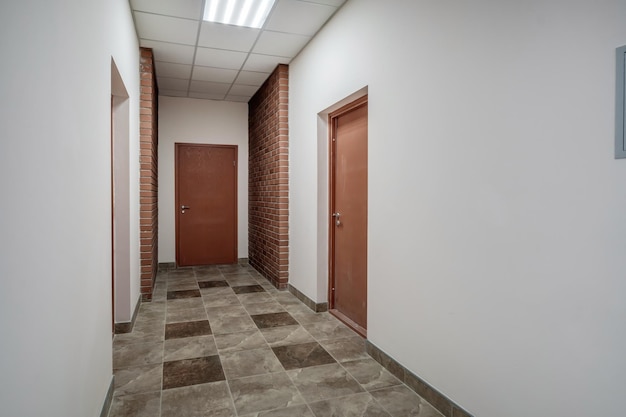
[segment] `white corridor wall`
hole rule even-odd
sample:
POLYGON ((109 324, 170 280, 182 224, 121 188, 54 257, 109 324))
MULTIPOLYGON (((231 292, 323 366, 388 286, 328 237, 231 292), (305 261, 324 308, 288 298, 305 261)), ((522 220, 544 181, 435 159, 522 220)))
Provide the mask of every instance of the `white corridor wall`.
POLYGON ((0 80, 0 239, 0 326, 2 333, 0 368, 0 414, 9 416, 99 417, 112 376, 111 211, 111 59, 115 62, 128 92, 130 226, 131 274, 138 295, 139 231, 138 191, 139 185, 139 65, 138 44, 127 0, 68 0, 61 2, 41 1, 0 3, 0 52, 3 62, 0 80))
POLYGON ((626 44, 626 2, 620 0, 582 1, 503 1, 349 0, 290 66, 290 283, 318 302, 326 301, 326 233, 326 207, 318 208, 318 189, 326 190, 327 157, 318 153, 318 114, 364 86, 369 90, 369 164, 368 339, 477 417, 519 417, 528 415, 551 416, 623 415, 626 363, 626 282, 623 262, 626 251, 626 160, 614 160, 615 47, 626 44))
POLYGON ((159 263, 175 262, 176 251, 175 226, 175 143, 196 143, 222 145, 238 145, 238 258, 247 258, 248 253, 248 103, 241 103, 160 96, 159 101, 159 146, 159 263))

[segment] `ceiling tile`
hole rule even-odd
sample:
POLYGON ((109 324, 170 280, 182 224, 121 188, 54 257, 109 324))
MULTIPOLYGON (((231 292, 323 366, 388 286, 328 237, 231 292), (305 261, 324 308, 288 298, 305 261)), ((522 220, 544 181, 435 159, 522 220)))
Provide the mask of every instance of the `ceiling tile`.
POLYGON ((193 80, 206 81, 212 81, 222 83, 232 83, 239 72, 237 70, 216 68, 198 66, 194 66, 192 78, 193 80))
POLYGON ((189 79, 191 72, 192 66, 190 65, 179 64, 166 62, 155 61, 156 69, 156 73, 158 77, 166 77, 184 79, 189 79))
POLYGON ((193 92, 198 93, 221 94, 225 95, 228 91, 231 85, 226 83, 221 83, 198 81, 191 81, 189 92, 193 92))
POLYGON ((184 91, 170 90, 163 89, 159 89, 159 96, 181 97, 186 97, 188 92, 184 91))
POLYGON ((206 66, 230 69, 240 69, 245 59, 247 54, 242 52, 227 51, 223 50, 204 48, 197 48, 195 65, 206 66))
POLYGON ((293 57, 307 44, 312 37, 301 35, 264 31, 259 38, 253 50, 254 53, 278 56, 293 57))
POLYGON ((199 22, 191 20, 139 12, 135 12, 135 20, 138 32, 141 38, 151 40, 164 41, 189 45, 195 45, 196 41, 199 22))
POLYGON ((238 102, 242 102, 247 103, 250 99, 252 97, 244 96, 240 96, 230 95, 231 94, 227 95, 225 99, 228 101, 238 102))
POLYGON ((224 100, 225 96, 225 94, 216 94, 206 93, 190 92, 189 97, 194 98, 202 99, 215 100, 224 100))
POLYGON ((251 96, 258 90, 258 86, 237 85, 233 85, 229 91, 229 95, 250 96, 251 96))
POLYGON ((159 76, 157 82, 159 89, 169 90, 186 91, 188 86, 189 80, 187 79, 180 79, 164 77, 159 76))
POLYGON ((295 0, 278 0, 277 4, 271 14, 264 28, 268 30, 282 32, 313 36, 319 29, 338 8, 331 6, 295 0))
POLYGON ((259 34, 260 29, 246 28, 227 25, 217 23, 203 22, 201 28, 200 35, 197 46, 248 52, 252 47, 259 34))
POLYGON ((288 64, 291 60, 290 58, 266 55, 250 54, 242 70, 251 71, 266 72, 271 73, 276 67, 280 63, 284 64, 288 64))
POLYGON ((174 43, 160 42, 141 39, 140 42, 140 46, 148 48, 152 48, 155 60, 166 62, 192 65, 193 61, 194 52, 195 48, 193 46, 173 44, 174 43))
POLYGON ((131 7, 135 10, 152 13, 199 20, 202 18, 203 4, 203 0, 178 0, 174 1, 168 0, 131 0, 131 7))
POLYGON ((241 71, 238 76, 236 80, 237 84, 257 86, 261 86, 269 76, 271 74, 267 73, 261 72, 241 71))

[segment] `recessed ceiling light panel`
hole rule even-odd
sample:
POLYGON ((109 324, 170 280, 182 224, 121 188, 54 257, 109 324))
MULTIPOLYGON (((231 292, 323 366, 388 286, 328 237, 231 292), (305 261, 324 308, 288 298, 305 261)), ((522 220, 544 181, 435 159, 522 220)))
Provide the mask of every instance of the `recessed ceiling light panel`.
POLYGON ((206 0, 204 15, 204 20, 206 21, 246 27, 261 28, 267 18, 275 0, 206 0))

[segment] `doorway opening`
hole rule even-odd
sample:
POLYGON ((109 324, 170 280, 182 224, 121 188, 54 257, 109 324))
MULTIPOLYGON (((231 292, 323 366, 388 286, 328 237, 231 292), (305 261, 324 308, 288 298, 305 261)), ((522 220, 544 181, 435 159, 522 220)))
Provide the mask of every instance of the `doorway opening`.
POLYGON ((329 311, 346 324, 365 337, 367 333, 367 213, 368 109, 368 96, 366 95, 348 104, 329 114, 330 137, 329 142, 330 157, 329 188, 330 215, 329 220, 329 311))
POLYGON ((115 333, 115 324, 130 322, 132 317, 131 305, 130 272, 130 213, 129 132, 129 95, 116 65, 112 58, 111 63, 111 226, 112 258, 112 326, 115 333))

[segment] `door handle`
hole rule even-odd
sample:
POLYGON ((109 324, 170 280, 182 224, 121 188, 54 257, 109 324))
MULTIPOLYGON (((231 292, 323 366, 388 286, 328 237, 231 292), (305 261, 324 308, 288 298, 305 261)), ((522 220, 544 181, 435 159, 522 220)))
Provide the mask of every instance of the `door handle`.
POLYGON ((183 215, 186 212, 184 211, 190 209, 190 207, 185 205, 181 205, 181 211, 183 215))
POLYGON ((341 225, 340 216, 341 214, 338 212, 334 213, 332 213, 332 217, 335 218, 335 224, 336 226, 340 226, 341 225))

